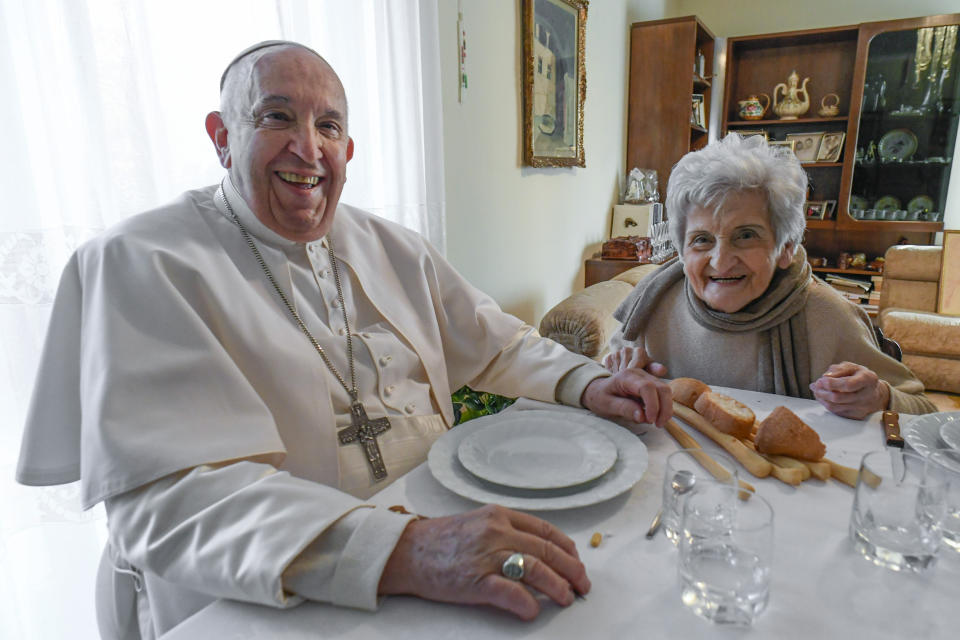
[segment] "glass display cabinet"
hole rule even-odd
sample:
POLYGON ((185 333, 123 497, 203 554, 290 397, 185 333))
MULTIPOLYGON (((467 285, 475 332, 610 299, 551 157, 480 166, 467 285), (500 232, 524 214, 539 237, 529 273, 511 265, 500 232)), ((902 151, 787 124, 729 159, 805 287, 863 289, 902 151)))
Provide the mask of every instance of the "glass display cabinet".
POLYGON ((925 231, 941 230, 960 117, 960 83, 957 79, 960 54, 957 50, 958 24, 881 31, 872 36, 868 45, 848 204, 848 225, 872 221, 871 228, 915 228, 922 225, 900 225, 896 223, 938 223, 925 231))

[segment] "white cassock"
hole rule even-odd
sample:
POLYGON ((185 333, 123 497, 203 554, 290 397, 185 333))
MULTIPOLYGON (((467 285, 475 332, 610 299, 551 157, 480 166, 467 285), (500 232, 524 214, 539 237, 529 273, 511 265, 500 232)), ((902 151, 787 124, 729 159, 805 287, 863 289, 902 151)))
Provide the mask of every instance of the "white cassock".
MULTIPOLYGON (((373 610, 382 569, 410 518, 362 501, 387 483, 375 483, 360 446, 337 444, 337 427, 349 424, 349 398, 284 307, 212 187, 189 192, 168 206, 129 219, 81 247, 68 262, 59 287, 23 441, 17 478, 25 484, 46 485, 80 480, 84 509, 106 500, 110 534, 98 581, 98 614, 102 634, 120 637, 137 627, 145 638, 161 634, 220 596, 287 608, 306 598, 373 610)), ((378 438, 390 481, 423 461, 431 443, 453 423, 450 392, 464 385, 506 395, 577 405, 585 385, 605 372, 599 365, 537 335, 534 329, 500 310, 491 299, 470 285, 418 234, 342 203, 328 237, 333 238, 351 330, 359 393, 370 417, 388 416, 393 427, 378 438)), ((324 239, 305 244, 284 240, 260 223, 227 179, 223 186, 232 207, 254 237, 266 263, 308 327, 349 383, 344 323, 324 239)))

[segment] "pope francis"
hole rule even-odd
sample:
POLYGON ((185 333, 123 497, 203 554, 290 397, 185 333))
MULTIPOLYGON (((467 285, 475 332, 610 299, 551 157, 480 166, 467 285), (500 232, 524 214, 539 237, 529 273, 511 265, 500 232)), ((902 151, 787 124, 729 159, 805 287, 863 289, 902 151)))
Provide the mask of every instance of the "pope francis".
POLYGON ((39 486, 80 480, 84 508, 105 502, 110 533, 96 585, 98 620, 104 638, 157 637, 218 597, 288 608, 306 599, 375 610, 378 596, 401 593, 443 601, 497 606, 530 620, 540 609, 528 586, 564 606, 591 587, 572 540, 541 519, 495 506, 443 518, 420 518, 375 507, 365 499, 424 460, 431 443, 452 425, 451 390, 465 384, 487 391, 585 407, 601 415, 662 424, 670 417, 669 389, 654 375, 636 367, 610 375, 597 364, 546 340, 465 281, 426 241, 412 232, 338 201, 355 146, 348 134, 346 97, 337 74, 317 53, 295 42, 271 41, 249 47, 228 65, 221 82, 221 111, 209 113, 205 125, 226 174, 220 184, 188 192, 161 208, 130 218, 83 246, 72 256, 62 276, 21 449, 17 480, 39 486))

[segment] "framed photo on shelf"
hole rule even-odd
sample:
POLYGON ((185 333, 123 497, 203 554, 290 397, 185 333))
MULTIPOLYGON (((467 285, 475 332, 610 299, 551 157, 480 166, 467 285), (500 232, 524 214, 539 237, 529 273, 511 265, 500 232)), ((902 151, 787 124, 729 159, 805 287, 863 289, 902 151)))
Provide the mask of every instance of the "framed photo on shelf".
POLYGON ((805 216, 807 220, 824 220, 827 213, 828 201, 807 201, 805 204, 805 216))
POLYGON ((586 25, 588 0, 522 0, 523 94, 523 134, 524 164, 537 167, 585 166, 583 135, 584 106, 586 94, 586 78, 584 58, 586 25))
POLYGON ((751 136, 762 136, 764 140, 769 140, 768 132, 764 129, 739 129, 734 131, 740 135, 745 138, 751 136))
POLYGON ((834 219, 837 202, 837 200, 828 200, 824 201, 826 205, 823 220, 830 220, 834 219))
POLYGON ((795 141, 794 151, 798 159, 802 162, 816 162, 821 142, 825 132, 817 132, 815 133, 794 133, 785 135, 787 141, 795 141))
POLYGON ((692 94, 691 124, 698 126, 702 128, 706 128, 704 113, 704 96, 701 94, 692 94))
POLYGON ((819 148, 816 161, 821 162, 838 162, 841 154, 845 137, 845 132, 828 132, 823 135, 819 148))
POLYGON ((795 145, 796 147, 796 141, 794 140, 778 141, 774 140, 768 140, 768 145, 774 147, 782 147, 788 149, 795 154, 796 152, 795 145))
POLYGON ((952 315, 960 315, 960 230, 943 230, 943 248, 938 299, 937 312, 941 314, 952 315))

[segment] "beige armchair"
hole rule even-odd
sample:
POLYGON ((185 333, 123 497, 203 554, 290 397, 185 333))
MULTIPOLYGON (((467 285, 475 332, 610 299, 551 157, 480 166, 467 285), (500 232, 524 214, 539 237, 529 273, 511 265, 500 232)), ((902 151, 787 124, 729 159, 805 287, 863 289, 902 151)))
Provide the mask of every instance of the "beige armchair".
POLYGON ((540 324, 539 331, 542 336, 555 340, 573 352, 585 355, 598 361, 606 355, 607 344, 612 334, 619 328, 620 323, 611 315, 639 281, 657 270, 660 266, 656 264, 644 264, 625 271, 612 279, 594 284, 574 294, 562 301, 545 314, 540 324))
POLYGON ((885 256, 884 276, 879 307, 878 323, 884 334, 899 343, 903 354, 903 361, 924 384, 927 389, 960 394, 960 317, 936 314, 941 268, 942 246, 895 245, 888 249, 885 256))

